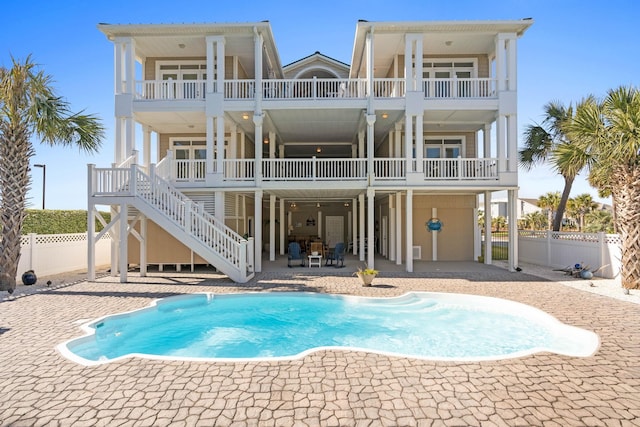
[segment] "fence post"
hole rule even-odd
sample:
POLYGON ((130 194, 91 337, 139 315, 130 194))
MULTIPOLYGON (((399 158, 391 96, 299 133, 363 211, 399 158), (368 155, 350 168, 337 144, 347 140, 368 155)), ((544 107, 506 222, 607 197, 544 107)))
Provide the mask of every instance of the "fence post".
POLYGON ((36 260, 35 259, 37 255, 36 244, 36 240, 37 234, 33 233, 30 233, 29 236, 30 253, 29 260, 29 264, 27 267, 27 271, 29 270, 33 270, 35 271, 36 260))
POLYGON ((552 231, 547 229, 546 234, 547 232, 546 241, 546 251, 547 267, 551 267, 552 266, 551 261, 551 241, 552 231))
MULTIPOLYGON (((599 262, 598 269, 602 268, 605 264, 605 256, 606 238, 606 234, 602 231, 598 233, 599 258, 599 262)), ((599 271, 599 276, 604 276, 603 271, 599 271)))

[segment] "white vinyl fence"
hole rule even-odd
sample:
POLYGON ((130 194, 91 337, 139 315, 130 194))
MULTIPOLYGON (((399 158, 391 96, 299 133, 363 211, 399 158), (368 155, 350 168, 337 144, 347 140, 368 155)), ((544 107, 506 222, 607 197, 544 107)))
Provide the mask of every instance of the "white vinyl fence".
MULTIPOLYGON (((41 277, 74 271, 88 269, 87 258, 88 244, 87 233, 77 233, 73 234, 32 234, 21 236, 21 256, 19 262, 16 280, 20 284, 22 275, 25 271, 33 270, 37 276, 41 277)), ((111 240, 107 232, 96 244, 96 266, 110 264, 111 254, 110 248, 111 240)))
POLYGON ((519 230, 518 255, 519 261, 559 269, 580 264, 584 266, 589 266, 592 271, 598 269, 596 275, 605 278, 614 278, 619 275, 621 267, 621 240, 619 235, 615 234, 539 231, 519 230))

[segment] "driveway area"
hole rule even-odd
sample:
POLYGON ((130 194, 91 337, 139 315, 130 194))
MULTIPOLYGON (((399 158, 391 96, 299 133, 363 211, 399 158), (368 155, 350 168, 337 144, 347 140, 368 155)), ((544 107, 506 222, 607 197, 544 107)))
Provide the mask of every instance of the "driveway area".
POLYGON ((319 268, 275 269, 263 272, 247 284, 238 285, 211 271, 149 273, 144 279, 131 272, 129 283, 119 284, 116 279, 105 275, 92 284, 85 281, 57 286, 15 299, 0 299, 0 426, 13 426, 317 426, 640 426, 640 305, 575 288, 523 272, 512 273, 498 267, 486 266, 476 271, 445 271, 437 268, 408 275, 399 271, 382 271, 371 288, 364 288, 349 269, 319 268), (54 347, 64 341, 82 335, 79 325, 100 316, 146 307, 153 299, 194 292, 245 292, 304 291, 373 296, 396 296, 413 290, 466 293, 510 299, 537 307, 569 324, 594 331, 600 336, 601 345, 594 357, 578 358, 547 353, 501 361, 460 363, 417 360, 350 351, 320 351, 294 361, 225 363, 168 361, 133 358, 94 367, 81 366, 62 357, 54 347))

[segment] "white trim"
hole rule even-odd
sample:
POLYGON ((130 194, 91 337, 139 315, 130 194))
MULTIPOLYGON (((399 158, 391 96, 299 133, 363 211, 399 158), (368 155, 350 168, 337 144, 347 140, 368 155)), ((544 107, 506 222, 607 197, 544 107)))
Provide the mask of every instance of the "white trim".
MULTIPOLYGON (((428 144, 427 139, 433 140, 436 139, 444 140, 445 139, 460 139, 460 157, 466 158, 466 136, 462 135, 439 135, 425 134, 423 138, 423 147, 424 159, 428 159, 426 151, 428 145, 435 147, 437 145, 442 148, 448 145, 443 143, 437 144, 428 144)), ((450 144, 449 146, 454 146, 454 144, 450 144)), ((439 158, 445 158, 444 156, 439 158)))

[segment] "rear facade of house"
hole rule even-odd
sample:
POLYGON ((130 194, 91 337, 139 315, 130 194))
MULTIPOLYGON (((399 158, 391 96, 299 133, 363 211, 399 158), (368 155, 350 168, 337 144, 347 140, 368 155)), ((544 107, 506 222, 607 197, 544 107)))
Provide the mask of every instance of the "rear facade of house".
MULTIPOLYGON (((99 24, 99 28, 114 45, 116 135, 113 165, 88 165, 89 225, 100 219, 97 206, 110 206, 113 221, 106 228, 113 238, 112 263, 124 282, 128 265, 137 264, 144 275, 148 264, 211 264, 237 282, 245 282, 261 271, 263 265, 285 255, 289 242, 323 241, 328 248, 341 242, 372 268, 376 257, 384 257, 412 272, 414 261, 466 261, 478 259, 483 243, 476 220, 480 199, 489 213, 492 193, 506 191, 510 213, 517 209, 517 40, 533 22, 529 20, 506 21, 396 22, 357 22, 350 65, 318 52, 283 66, 269 23, 122 25, 99 24)), ((514 269, 517 256, 516 223, 511 221, 509 264, 514 269)), ((93 271, 92 252, 97 238, 90 229, 89 264, 93 271)), ((490 237, 490 218, 485 218, 485 233, 490 237)), ((491 264, 490 249, 483 260, 491 264)))

